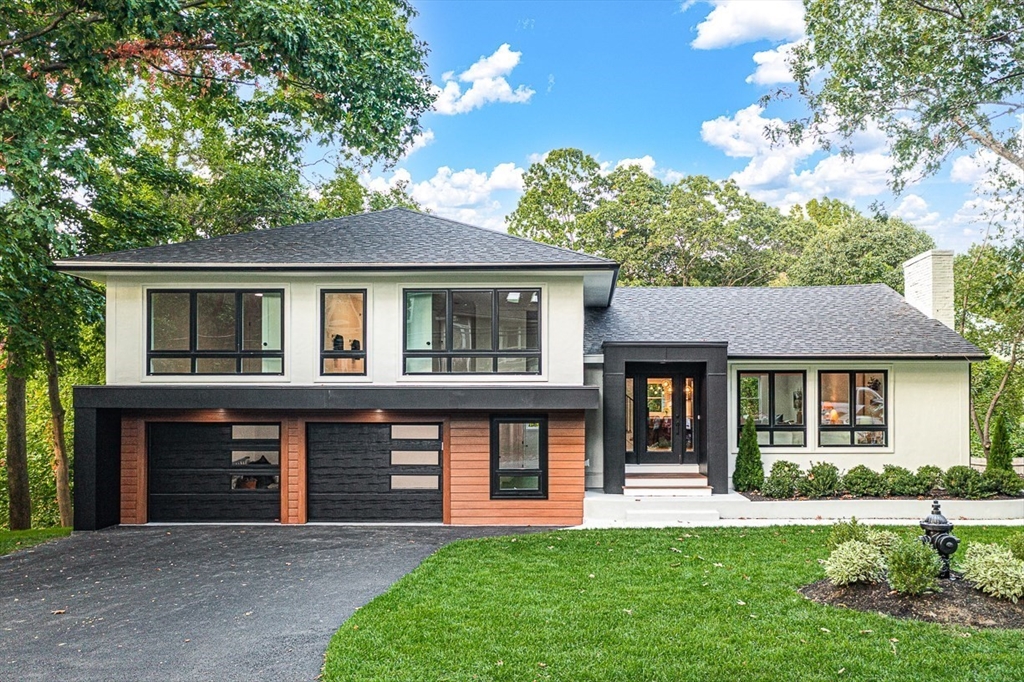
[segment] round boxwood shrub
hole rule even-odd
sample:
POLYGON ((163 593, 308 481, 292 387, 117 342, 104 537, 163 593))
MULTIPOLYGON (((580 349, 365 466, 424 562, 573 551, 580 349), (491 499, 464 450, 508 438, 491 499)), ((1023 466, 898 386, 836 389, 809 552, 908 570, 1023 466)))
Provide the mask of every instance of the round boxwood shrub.
POLYGON ((824 564, 826 577, 836 586, 842 586, 854 583, 877 583, 883 579, 885 568, 885 563, 881 551, 876 547, 865 542, 854 540, 850 540, 839 545, 833 550, 824 564))
POLYGON ((844 543, 854 540, 861 542, 867 543, 869 535, 872 531, 870 527, 861 525, 855 517, 851 517, 850 522, 841 521, 833 525, 826 543, 827 547, 831 550, 844 543))
POLYGON ((1007 540, 1007 545, 1016 559, 1024 560, 1024 531, 1020 531, 1010 536, 1007 540))
POLYGON ((926 465, 919 468, 915 474, 918 484, 918 495, 927 495, 937 488, 942 484, 943 476, 943 472, 941 468, 933 465, 926 465))
POLYGON ((915 475, 909 470, 900 466, 886 464, 883 468, 883 471, 881 475, 882 481, 888 495, 901 496, 917 496, 918 484, 915 475))
POLYGON ((733 479, 733 485, 736 491, 743 492, 758 490, 764 485, 764 470, 753 418, 747 418, 742 430, 733 479))
POLYGON ((762 493, 767 497, 774 499, 789 499, 795 496, 798 481, 802 475, 800 467, 795 463, 783 460, 779 460, 773 463, 770 473, 763 484, 762 493))
POLYGON ((995 469, 988 467, 982 476, 985 490, 994 494, 1001 494, 1011 496, 1018 496, 1024 489, 1024 480, 1013 471, 1004 469, 995 469))
POLYGON ((835 495, 838 491, 840 479, 839 470, 835 465, 826 462, 812 463, 806 476, 800 479, 797 484, 797 490, 800 495, 813 499, 835 495))
POLYGON ((885 493, 880 474, 864 465, 857 465, 848 471, 842 478, 842 488, 853 496, 880 496, 885 493))
POLYGON ((945 472, 943 483, 944 487, 951 496, 969 499, 979 499, 989 494, 985 487, 982 475, 971 467, 959 465, 952 467, 945 472))
POLYGON ((887 568, 887 581, 891 589, 903 594, 918 595, 930 590, 936 590, 938 586, 937 578, 942 568, 941 560, 933 548, 917 540, 908 540, 900 542, 891 548, 886 556, 887 568))
POLYGON ((1024 561, 1015 557, 1009 548, 996 544, 971 544, 967 548, 961 567, 964 578, 970 582, 978 589, 991 596, 1002 599, 1007 599, 1015 603, 1024 595, 1024 561))

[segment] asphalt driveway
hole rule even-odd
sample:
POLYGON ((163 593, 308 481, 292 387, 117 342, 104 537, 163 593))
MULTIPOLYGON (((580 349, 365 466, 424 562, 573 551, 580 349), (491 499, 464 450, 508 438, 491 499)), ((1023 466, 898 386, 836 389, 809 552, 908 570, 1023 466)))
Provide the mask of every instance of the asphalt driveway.
POLYGON ((312 680, 318 677, 329 638, 345 619, 440 547, 456 539, 515 533, 525 529, 422 526, 310 526, 296 527, 264 526, 156 526, 77 533, 71 537, 0 558, 0 678, 7 680, 312 680))

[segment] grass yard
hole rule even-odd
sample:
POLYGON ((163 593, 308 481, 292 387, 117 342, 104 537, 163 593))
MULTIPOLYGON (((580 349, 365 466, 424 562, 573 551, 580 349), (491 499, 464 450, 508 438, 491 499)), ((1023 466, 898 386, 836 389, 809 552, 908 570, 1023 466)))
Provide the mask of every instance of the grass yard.
POLYGON ((16 550, 30 547, 57 538, 69 536, 71 532, 71 528, 51 528, 34 529, 22 531, 14 531, 0 530, 0 555, 8 554, 16 550))
MULTIPOLYGON (((593 680, 630 682, 704 680, 1024 680, 1024 630, 978 630, 906 621, 817 604, 804 599, 795 589, 824 576, 817 560, 825 558, 828 527, 565 531, 458 542, 444 548, 348 620, 333 637, 326 656, 324 680, 451 681, 593 680)), ((955 532, 966 541, 998 541, 1018 528, 961 527, 955 532)), ((902 534, 913 534, 916 529, 896 528, 902 534)))

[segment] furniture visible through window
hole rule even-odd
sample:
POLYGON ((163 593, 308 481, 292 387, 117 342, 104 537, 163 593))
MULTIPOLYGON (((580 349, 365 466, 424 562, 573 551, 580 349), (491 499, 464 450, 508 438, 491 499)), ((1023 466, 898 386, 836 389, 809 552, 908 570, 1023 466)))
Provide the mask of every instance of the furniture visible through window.
POLYGON ((491 450, 491 498, 547 498, 547 459, 548 451, 547 418, 535 416, 517 416, 513 417, 492 417, 490 438, 491 450))
POLYGON ((823 371, 819 373, 819 445, 824 446, 885 446, 887 442, 887 421, 886 394, 887 372, 881 371, 823 371))
POLYGON ((147 375, 183 375, 194 374, 217 375, 243 374, 252 375, 282 375, 284 370, 283 339, 284 315, 282 290, 151 290, 148 294, 148 316, 147 375))
POLYGON ((540 289, 456 289, 452 290, 406 290, 404 297, 405 309, 404 374, 539 374, 541 369, 540 326, 540 289))
POLYGON ((366 375, 366 290, 326 290, 321 292, 321 375, 366 375))
POLYGON ((805 373, 801 371, 739 371, 739 388, 738 423, 741 431, 748 418, 753 420, 757 431, 758 443, 762 446, 797 446, 802 447, 806 445, 806 426, 804 410, 805 382, 805 373))

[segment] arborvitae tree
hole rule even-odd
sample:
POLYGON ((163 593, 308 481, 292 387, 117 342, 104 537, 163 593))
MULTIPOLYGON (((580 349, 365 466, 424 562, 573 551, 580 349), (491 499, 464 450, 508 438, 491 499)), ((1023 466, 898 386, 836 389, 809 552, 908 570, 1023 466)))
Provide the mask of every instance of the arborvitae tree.
POLYGON ((742 492, 758 490, 764 485, 764 471, 754 422, 753 418, 747 418, 742 430, 735 470, 733 477, 733 483, 735 490, 742 492))
POLYGON ((1004 415, 1000 414, 995 418, 989 451, 986 464, 986 471, 1003 470, 1012 471, 1012 454, 1010 448, 1008 429, 1004 415))

